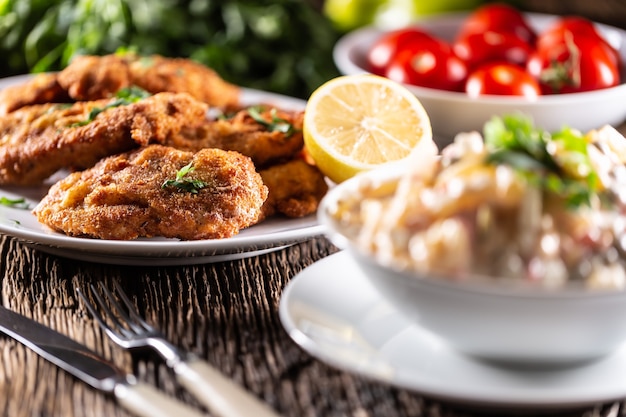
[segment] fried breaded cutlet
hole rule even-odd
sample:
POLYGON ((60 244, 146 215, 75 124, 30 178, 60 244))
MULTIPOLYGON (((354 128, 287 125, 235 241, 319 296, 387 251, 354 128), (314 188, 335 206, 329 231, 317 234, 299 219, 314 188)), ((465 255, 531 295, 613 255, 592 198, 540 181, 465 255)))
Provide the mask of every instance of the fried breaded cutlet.
POLYGON ((314 213, 328 188, 325 178, 318 168, 301 158, 304 145, 302 130, 303 112, 282 110, 266 105, 259 105, 238 111, 233 116, 206 120, 195 126, 187 126, 177 135, 171 136, 163 143, 181 150, 194 151, 211 147, 239 152, 251 158, 255 164, 269 190, 269 196, 263 210, 265 217, 281 214, 290 217, 301 217, 314 213))
POLYGON ((57 81, 57 75, 53 73, 45 73, 36 75, 27 82, 10 86, 0 90, 0 116, 5 115, 22 107, 36 104, 55 103, 65 103, 70 101, 68 94, 57 81))
POLYGON ((57 81, 63 90, 67 92, 68 96, 75 101, 92 101, 111 97, 123 88, 133 85, 133 79, 128 62, 123 56, 113 54, 101 56, 77 56, 68 66, 57 74, 57 81))
POLYGON ((133 84, 153 93, 164 91, 177 92, 187 92, 197 99, 215 107, 230 109, 240 107, 240 87, 227 82, 213 70, 192 60, 183 58, 168 58, 158 55, 153 55, 145 57, 127 54, 125 58, 128 62, 133 84))
POLYGON ((304 145, 302 132, 303 118, 303 111, 287 111, 268 106, 254 106, 249 108, 240 110, 230 117, 220 117, 212 119, 207 119, 195 125, 191 125, 182 130, 178 135, 170 136, 164 144, 180 149, 194 151, 205 148, 216 148, 237 151, 251 158, 259 170, 274 164, 284 162, 291 159, 301 151, 304 145))
POLYGON ((12 86, 0 91, 0 115, 6 114, 25 106, 49 102, 92 101, 111 97, 123 88, 137 86, 153 94, 163 92, 186 93, 201 101, 213 106, 225 109, 239 108, 240 88, 224 80, 213 70, 189 59, 181 58, 167 58, 159 55, 145 56, 128 53, 99 56, 88 55, 78 56, 64 69, 56 74, 42 74, 20 85, 12 86))
POLYGON ((160 93, 128 104, 118 98, 87 102, 80 102, 67 106, 48 104, 25 107, 0 118, 0 185, 37 185, 62 168, 83 169, 92 166, 101 158, 152 143, 166 142, 169 137, 179 133, 183 127, 205 118, 208 106, 186 94, 160 93))
POLYGON ((279 214, 294 218, 304 216, 315 213, 322 198, 326 194, 328 187, 324 176, 317 167, 311 165, 301 158, 296 158, 285 163, 274 165, 259 172, 269 191, 268 198, 263 207, 264 218, 279 214))
POLYGON ((106 239, 127 240, 142 237, 153 237, 160 236, 185 240, 225 238, 236 235, 242 229, 256 223, 260 218, 262 206, 267 197, 267 189, 250 159, 239 153, 214 149, 205 149, 195 153, 176 150, 170 147, 151 145, 134 151, 108 157, 89 169, 71 174, 51 187, 48 194, 33 211, 39 221, 57 231, 70 235, 106 239))

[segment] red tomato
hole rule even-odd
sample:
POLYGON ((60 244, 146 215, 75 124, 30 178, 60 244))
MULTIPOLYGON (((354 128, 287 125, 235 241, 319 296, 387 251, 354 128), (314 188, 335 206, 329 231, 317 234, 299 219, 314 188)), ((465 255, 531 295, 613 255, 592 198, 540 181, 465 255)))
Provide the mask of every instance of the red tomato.
POLYGON ((403 49, 391 60, 384 74, 388 78, 397 82, 438 89, 454 91, 462 91, 467 74, 467 68, 464 62, 454 54, 450 45, 443 41, 432 37, 429 42, 422 42, 403 49))
POLYGON ((528 72, 541 82, 543 91, 547 93, 569 93, 589 91, 615 86, 620 83, 619 67, 615 64, 614 56, 600 43, 595 39, 579 36, 570 39, 561 44, 556 44, 550 49, 537 50, 528 61, 527 68, 528 72))
POLYGON ((517 65, 508 63, 488 63, 471 72, 467 80, 465 88, 466 93, 472 98, 476 98, 483 95, 494 95, 523 96, 529 98, 535 98, 541 95, 540 87, 536 80, 528 73, 517 65))
POLYGON ((432 36, 423 31, 416 28, 405 28, 386 33, 380 37, 368 51, 367 58, 367 62, 369 71, 378 75, 384 75, 386 69, 389 63, 398 52, 406 46, 424 41, 429 41, 432 36))
MULTIPOLYGON (((591 37, 602 37, 592 22, 585 18, 577 16, 567 16, 559 19, 540 34, 540 38, 549 38, 552 36, 562 37, 563 32, 568 31, 574 34, 591 37)), ((538 38, 538 47, 541 47, 542 41, 538 38)))
POLYGON ((564 44, 566 36, 570 36, 575 38, 584 37, 597 40, 614 58, 615 64, 620 66, 620 57, 619 53, 602 35, 596 28, 592 22, 582 17, 572 16, 559 19, 555 23, 539 34, 537 41, 537 50, 549 50, 564 44))
POLYGON ((524 16, 521 12, 511 6, 496 3, 494 4, 487 4, 478 8, 468 16, 462 25, 457 35, 459 40, 472 33, 483 33, 489 31, 511 33, 515 34, 530 45, 534 45, 536 38, 536 34, 533 28, 529 25, 524 16))
POLYGON ((458 57, 464 60, 469 68, 473 69, 484 63, 498 61, 510 62, 521 66, 525 66, 529 56, 534 50, 529 44, 513 33, 486 31, 486 32, 470 34, 457 40, 453 45, 453 50, 458 57))

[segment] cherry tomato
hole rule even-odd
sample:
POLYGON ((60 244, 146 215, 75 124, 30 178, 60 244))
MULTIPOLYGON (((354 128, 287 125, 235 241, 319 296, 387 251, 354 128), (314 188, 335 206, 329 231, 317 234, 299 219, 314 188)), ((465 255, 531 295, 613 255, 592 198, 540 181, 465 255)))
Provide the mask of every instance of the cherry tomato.
POLYGON ((467 74, 467 68, 464 62, 454 54, 450 45, 443 41, 432 37, 429 41, 414 44, 399 51, 387 67, 384 76, 398 82, 438 89, 454 91, 462 91, 467 74))
POLYGON ((542 90, 546 93, 569 93, 589 91, 615 86, 620 83, 619 68, 615 63, 614 57, 604 46, 595 39, 578 36, 570 39, 561 44, 555 44, 552 48, 537 50, 530 58, 527 65, 528 72, 541 82, 542 90))
POLYGON ((521 12, 511 6, 504 4, 495 3, 493 4, 487 4, 478 8, 467 17, 458 32, 458 38, 460 39, 470 34, 477 33, 483 33, 489 31, 504 33, 513 33, 529 44, 534 45, 536 38, 536 34, 533 28, 529 25, 524 16, 521 12))
POLYGON ((472 69, 488 62, 501 61, 510 62, 521 66, 525 66, 529 56, 534 50, 529 44, 513 33, 503 32, 486 31, 481 33, 474 33, 458 39, 453 45, 453 49, 456 55, 465 61, 468 67, 472 69))
POLYGON ((405 28, 386 33, 379 38, 368 51, 367 58, 367 62, 369 71, 378 75, 384 75, 386 69, 389 63, 398 52, 406 46, 424 41, 429 41, 432 36, 425 32, 416 28, 405 28))
POLYGON ((506 63, 487 63, 469 74, 465 88, 466 93, 473 98, 485 95, 494 95, 523 96, 529 98, 535 98, 542 94, 539 84, 528 72, 514 64, 506 63))
POLYGON ((549 50, 560 46, 566 41, 566 37, 570 37, 577 38, 584 37, 597 40, 614 57, 615 65, 620 66, 620 56, 618 50, 609 43, 596 28, 592 22, 582 17, 574 16, 569 16, 558 20, 544 31, 539 34, 537 41, 537 50, 549 50))

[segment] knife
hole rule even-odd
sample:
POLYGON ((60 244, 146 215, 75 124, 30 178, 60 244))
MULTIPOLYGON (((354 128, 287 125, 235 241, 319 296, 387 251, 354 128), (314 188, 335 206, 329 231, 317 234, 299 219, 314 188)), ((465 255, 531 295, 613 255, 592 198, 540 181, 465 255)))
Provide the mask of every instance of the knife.
POLYGON ((167 396, 162 392, 147 384, 139 381, 132 375, 124 373, 112 363, 91 350, 66 336, 55 331, 33 320, 0 306, 0 332, 9 336, 23 344, 44 358, 96 389, 114 395, 119 403, 129 411, 141 417, 199 417, 204 415, 182 402, 167 396))

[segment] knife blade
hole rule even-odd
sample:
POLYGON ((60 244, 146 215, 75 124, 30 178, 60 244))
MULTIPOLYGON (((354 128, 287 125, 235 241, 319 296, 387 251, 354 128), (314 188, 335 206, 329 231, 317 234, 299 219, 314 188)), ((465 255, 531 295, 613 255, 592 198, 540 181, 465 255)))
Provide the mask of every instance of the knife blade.
POLYGON ((131 374, 125 373, 109 361, 90 349, 66 336, 31 319, 0 306, 0 332, 16 340, 32 350, 36 353, 92 387, 115 396, 119 404, 138 416, 145 417, 157 416, 162 417, 199 417, 204 415, 197 410, 184 403, 166 395, 162 392, 147 384, 139 381, 131 374))

